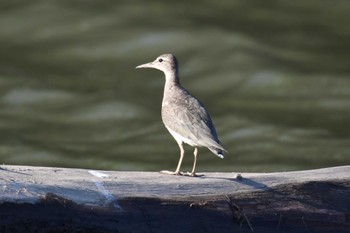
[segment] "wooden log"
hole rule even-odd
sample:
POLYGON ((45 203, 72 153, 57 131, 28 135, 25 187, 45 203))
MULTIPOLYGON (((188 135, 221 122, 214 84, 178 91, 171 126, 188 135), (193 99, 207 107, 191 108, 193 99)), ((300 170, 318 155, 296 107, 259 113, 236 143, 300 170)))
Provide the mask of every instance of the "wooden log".
POLYGON ((261 232, 265 233, 282 232, 350 232, 350 166, 336 167, 306 171, 258 174, 243 173, 237 178, 237 173, 204 173, 198 177, 191 177, 164 175, 154 172, 125 172, 59 168, 19 166, 0 166, 0 232, 163 232, 261 232))

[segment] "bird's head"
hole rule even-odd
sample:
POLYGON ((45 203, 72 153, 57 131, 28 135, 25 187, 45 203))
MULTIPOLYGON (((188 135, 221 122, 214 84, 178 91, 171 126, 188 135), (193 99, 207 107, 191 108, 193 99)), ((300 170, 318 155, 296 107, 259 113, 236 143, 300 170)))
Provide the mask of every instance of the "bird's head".
POLYGON ((175 72, 177 75, 178 69, 178 63, 176 57, 172 54, 164 54, 159 56, 154 60, 154 61, 137 66, 136 69, 141 68, 154 68, 162 71, 166 74, 170 73, 171 72, 175 72))

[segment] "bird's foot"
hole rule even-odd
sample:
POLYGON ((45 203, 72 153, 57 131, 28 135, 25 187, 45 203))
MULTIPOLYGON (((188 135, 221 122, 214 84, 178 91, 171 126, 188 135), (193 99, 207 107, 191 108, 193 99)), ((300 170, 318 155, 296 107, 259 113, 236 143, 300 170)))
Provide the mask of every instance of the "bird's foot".
POLYGON ((201 177, 205 175, 201 174, 197 174, 194 172, 186 172, 188 173, 184 173, 183 176, 197 177, 201 177))
POLYGON ((202 174, 197 174, 193 172, 186 172, 186 173, 179 171, 180 172, 173 171, 164 170, 160 171, 161 174, 174 175, 184 176, 195 177, 201 177, 205 175, 202 174))
POLYGON ((160 171, 161 174, 174 175, 183 175, 183 173, 182 172, 178 172, 174 171, 175 172, 171 171, 164 170, 160 171))

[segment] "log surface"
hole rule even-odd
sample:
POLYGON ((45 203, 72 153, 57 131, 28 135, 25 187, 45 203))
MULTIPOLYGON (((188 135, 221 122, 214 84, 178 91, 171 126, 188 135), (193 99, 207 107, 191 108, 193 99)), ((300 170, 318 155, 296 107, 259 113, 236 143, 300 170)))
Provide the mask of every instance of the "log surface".
POLYGON ((0 232, 198 232, 329 232, 350 232, 350 166, 336 167, 305 171, 274 173, 242 173, 242 179, 236 179, 236 173, 204 173, 199 177, 171 176, 153 172, 125 172, 59 168, 18 166, 0 166, 0 232))

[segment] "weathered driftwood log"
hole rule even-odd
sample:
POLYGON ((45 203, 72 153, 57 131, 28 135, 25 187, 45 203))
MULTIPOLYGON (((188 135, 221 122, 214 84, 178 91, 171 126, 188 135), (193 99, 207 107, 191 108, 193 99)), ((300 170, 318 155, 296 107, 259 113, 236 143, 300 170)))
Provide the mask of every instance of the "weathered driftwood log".
POLYGON ((204 173, 199 177, 190 177, 163 175, 153 172, 130 172, 100 171, 76 169, 12 166, 0 166, 0 232, 159 232, 163 233, 170 232, 279 232, 350 232, 350 166, 295 172, 260 174, 242 174, 238 179, 235 173, 204 173))

